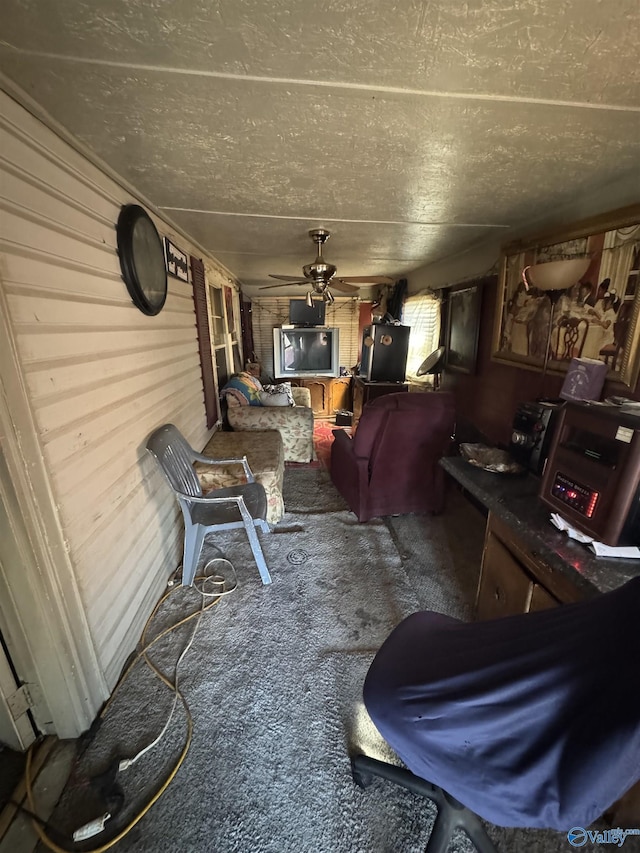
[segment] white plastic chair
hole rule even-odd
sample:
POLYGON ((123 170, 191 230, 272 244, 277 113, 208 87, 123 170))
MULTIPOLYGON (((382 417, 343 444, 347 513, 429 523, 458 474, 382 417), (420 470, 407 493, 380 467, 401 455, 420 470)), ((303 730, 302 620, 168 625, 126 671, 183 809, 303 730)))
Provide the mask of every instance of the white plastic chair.
POLYGON ((185 526, 182 584, 189 587, 193 583, 205 536, 211 531, 221 531, 243 527, 246 531, 263 584, 271 584, 271 579, 255 528, 259 527, 265 532, 269 532, 269 525, 266 521, 267 501, 264 487, 256 482, 247 461, 246 456, 240 459, 212 459, 194 451, 174 424, 165 424, 150 435, 146 445, 148 451, 154 456, 176 496, 182 510, 185 526), (193 465, 197 461, 213 465, 236 463, 243 465, 247 483, 219 489, 204 495, 193 465))

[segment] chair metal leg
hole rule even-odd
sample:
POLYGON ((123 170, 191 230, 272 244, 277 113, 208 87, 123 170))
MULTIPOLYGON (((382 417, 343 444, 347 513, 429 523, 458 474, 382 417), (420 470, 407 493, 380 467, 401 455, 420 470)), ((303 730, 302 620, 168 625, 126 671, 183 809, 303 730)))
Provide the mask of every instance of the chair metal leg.
MULTIPOLYGON (((244 501, 241 497, 238 501, 238 505, 256 564, 258 568, 263 585, 267 585, 271 583, 271 579, 255 528, 254 521, 249 512, 244 501)), ((257 521, 262 524, 262 520, 257 521)))
POLYGON ((183 560, 182 583, 183 586, 189 586, 193 585, 198 562, 201 553, 206 531, 206 528, 198 524, 188 524, 185 518, 185 526, 183 560))
POLYGON ((260 543, 255 528, 253 524, 247 524, 246 530, 256 564, 258 568, 263 585, 267 585, 271 583, 271 579, 260 543))
POLYGON ((462 829, 470 839, 479 853, 497 853, 496 849, 477 816, 441 788, 417 776, 404 768, 374 759, 365 755, 359 754, 351 757, 352 774, 355 782, 362 787, 368 787, 376 776, 386 779, 434 802, 437 808, 437 814, 425 853, 446 853, 455 830, 462 829))

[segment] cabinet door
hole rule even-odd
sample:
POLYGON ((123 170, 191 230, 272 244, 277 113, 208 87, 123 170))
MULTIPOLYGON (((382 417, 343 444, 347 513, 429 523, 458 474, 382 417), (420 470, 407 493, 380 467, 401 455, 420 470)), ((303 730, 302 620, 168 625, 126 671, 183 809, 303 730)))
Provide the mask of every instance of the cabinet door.
POLYGON ((478 620, 489 619, 524 613, 528 610, 534 584, 530 577, 523 569, 521 565, 496 537, 489 532, 485 545, 476 605, 476 616, 478 620))
POLYGON ((328 381, 320 379, 315 380, 311 379, 304 381, 305 386, 310 390, 311 398, 311 405, 314 416, 319 417, 324 416, 328 416, 329 412, 329 392, 328 381))
POLYGON ((350 410, 351 399, 350 390, 350 386, 351 382, 350 378, 338 378, 331 381, 331 391, 330 412, 333 416, 340 409, 350 410))
POLYGON ((547 609, 558 606, 560 602, 543 587, 540 584, 534 583, 528 610, 530 612, 547 609))

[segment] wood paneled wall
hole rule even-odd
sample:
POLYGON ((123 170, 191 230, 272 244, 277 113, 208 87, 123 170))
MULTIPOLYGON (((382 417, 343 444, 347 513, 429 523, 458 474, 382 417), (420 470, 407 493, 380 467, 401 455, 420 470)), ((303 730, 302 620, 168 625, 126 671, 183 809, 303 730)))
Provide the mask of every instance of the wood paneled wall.
MULTIPOLYGON (((463 428, 470 424, 493 443, 506 445, 509 441, 515 409, 519 402, 534 400, 543 394, 547 397, 558 397, 564 380, 564 376, 547 373, 542 387, 541 370, 529 370, 497 363, 491 360, 493 326, 497 301, 498 281, 496 276, 484 280, 476 372, 470 375, 448 371, 442 375, 442 390, 452 390, 456 396, 458 415, 463 428)), ((618 383, 606 382, 602 397, 616 394, 640 400, 640 383, 634 390, 618 383)))

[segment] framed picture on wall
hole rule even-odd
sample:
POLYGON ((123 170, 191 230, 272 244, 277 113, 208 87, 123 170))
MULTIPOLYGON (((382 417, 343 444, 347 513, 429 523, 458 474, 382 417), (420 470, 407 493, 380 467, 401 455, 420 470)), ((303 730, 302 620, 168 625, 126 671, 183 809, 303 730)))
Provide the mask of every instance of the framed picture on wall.
POLYGON ((493 337, 492 359, 503 363, 542 370, 548 349, 548 370, 564 374, 574 356, 604 361, 608 368, 608 378, 634 388, 640 371, 639 313, 640 308, 640 205, 634 205, 612 213, 507 245, 503 250, 493 337), (588 267, 572 285, 562 290, 540 290, 524 279, 526 268, 540 264, 580 258, 588 259, 588 267))
POLYGON ((475 372, 479 331, 482 288, 479 282, 458 286, 449 290, 445 339, 445 365, 447 370, 470 374, 475 372))
POLYGON ((169 274, 185 282, 189 282, 188 269, 188 263, 187 254, 181 250, 167 237, 164 237, 164 243, 167 271, 169 274))

